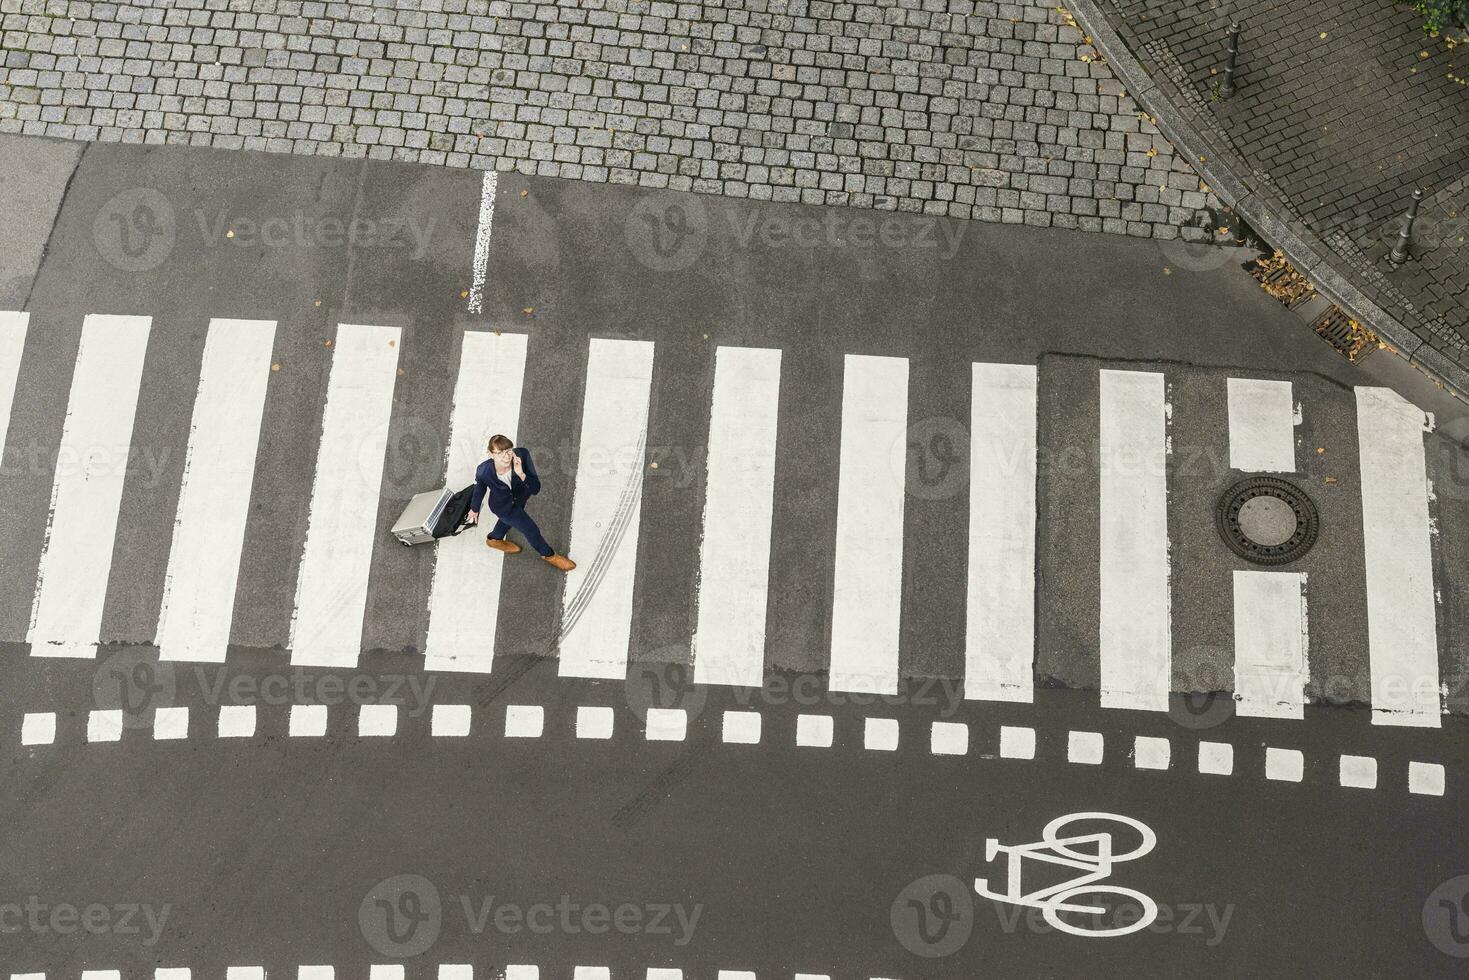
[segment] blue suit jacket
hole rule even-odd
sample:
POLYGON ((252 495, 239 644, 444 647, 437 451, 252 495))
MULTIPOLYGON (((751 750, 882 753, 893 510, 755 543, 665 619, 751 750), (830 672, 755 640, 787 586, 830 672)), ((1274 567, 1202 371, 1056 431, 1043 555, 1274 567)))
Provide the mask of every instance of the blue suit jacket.
POLYGON ((471 499, 470 511, 478 513, 487 494, 489 510, 497 516, 502 516, 540 490, 540 482, 529 451, 521 446, 511 450, 521 461, 525 476, 524 481, 512 471, 508 476, 509 483, 503 482, 497 473, 493 460, 487 459, 480 464, 476 471, 476 480, 471 499))

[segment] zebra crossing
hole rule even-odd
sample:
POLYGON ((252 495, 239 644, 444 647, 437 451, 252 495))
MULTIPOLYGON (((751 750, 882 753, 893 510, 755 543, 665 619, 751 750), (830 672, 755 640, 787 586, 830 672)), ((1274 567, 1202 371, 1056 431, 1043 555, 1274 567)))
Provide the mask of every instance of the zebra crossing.
MULTIPOLYGON (((715 344, 707 416, 696 587, 689 599, 689 650, 694 679, 700 684, 758 686, 767 668, 772 539, 783 479, 773 449, 784 427, 805 422, 780 417, 783 350, 715 344)), ((309 517, 293 569, 294 599, 286 645, 292 665, 352 667, 359 663, 369 591, 392 586, 373 579, 373 550, 394 505, 385 500, 373 520, 364 519, 362 501, 380 499, 389 429, 402 394, 403 331, 395 326, 343 322, 335 327, 309 491, 309 517)), ((1098 366, 1096 417, 1099 608, 1096 648, 1102 707, 1165 712, 1175 686, 1169 465, 1172 415, 1167 371, 1098 366)), ((227 656, 271 378, 274 320, 210 319, 197 382, 154 642, 163 660, 223 662, 227 656)), ((966 699, 1031 702, 1039 617, 1037 537, 1041 407, 1068 394, 1046 390, 1036 364, 975 362, 968 391, 968 539, 961 544, 966 595, 959 634, 966 699)), ((591 337, 587 343, 575 471, 562 488, 572 499, 566 550, 580 561, 565 581, 555 648, 560 676, 622 680, 629 673, 639 555, 642 491, 659 344, 646 340, 591 337)), ((89 314, 82 323, 25 641, 33 657, 95 657, 113 566, 125 471, 106 460, 130 446, 148 344, 162 342, 148 316, 89 314)), ((905 552, 922 545, 909 534, 873 539, 874 522, 902 528, 910 478, 910 364, 906 357, 851 352, 842 356, 838 465, 828 478, 836 531, 829 612, 828 689, 893 695, 907 675, 901 654, 905 552)), ((1437 727, 1442 711, 1438 595, 1432 540, 1439 527, 1423 440, 1432 420, 1389 389, 1357 388, 1355 398, 1374 723, 1437 727)), ((1245 716, 1300 719, 1310 682, 1308 573, 1235 567, 1231 574, 1235 711, 1245 716)), ((426 670, 491 673, 505 559, 468 534, 436 544, 421 646, 426 670)), ((451 483, 472 470, 493 432, 517 436, 531 351, 527 333, 466 329, 459 345, 442 472, 451 483)), ((1224 377, 1229 459, 1239 473, 1298 473, 1296 429, 1303 410, 1290 380, 1224 377)), ((30 313, 0 312, 0 422, 8 422, 27 345, 30 313)))

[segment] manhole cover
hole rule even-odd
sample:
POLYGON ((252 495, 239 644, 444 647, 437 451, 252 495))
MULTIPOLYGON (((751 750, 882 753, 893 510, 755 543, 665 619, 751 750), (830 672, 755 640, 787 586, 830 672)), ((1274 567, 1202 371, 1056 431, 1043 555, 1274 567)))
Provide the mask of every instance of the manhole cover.
POLYGON ((1274 477, 1254 477, 1242 481, 1229 488, 1221 498, 1216 513, 1218 528, 1226 544, 1238 555, 1256 564, 1279 565, 1295 561, 1307 553, 1315 543, 1319 528, 1319 517, 1314 503, 1301 489, 1282 479, 1274 477))

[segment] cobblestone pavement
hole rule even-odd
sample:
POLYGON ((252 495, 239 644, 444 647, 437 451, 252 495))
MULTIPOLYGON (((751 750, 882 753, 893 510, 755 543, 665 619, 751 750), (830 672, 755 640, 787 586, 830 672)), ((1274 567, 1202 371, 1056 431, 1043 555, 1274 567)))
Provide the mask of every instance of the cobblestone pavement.
POLYGON ((951 0, 652 2, 616 0, 530 4, 480 0, 327 3, 296 0, 184 0, 159 4, 1 0, 5 57, 0 73, 0 132, 133 143, 169 143, 423 162, 784 201, 857 206, 1160 238, 1201 237, 1202 211, 1219 203, 1118 84, 1066 12, 1046 3, 996 4, 951 0))
POLYGON ((1238 162, 1233 174, 1249 193, 1267 194, 1280 221, 1299 227, 1322 246, 1324 261, 1405 326, 1403 339, 1430 346, 1465 378, 1469 363, 1469 197, 1469 45, 1455 49, 1422 34, 1422 18, 1404 6, 1381 0, 1344 5, 1328 0, 1240 0, 1182 3, 1171 0, 1100 0, 1094 3, 1150 78, 1175 96, 1173 107, 1151 106, 1158 114, 1173 113, 1217 137, 1238 162), (1414 187, 1426 193, 1415 234, 1412 260, 1397 268, 1387 260, 1414 187), (1230 21, 1242 24, 1236 93, 1224 98, 1220 87, 1230 21))

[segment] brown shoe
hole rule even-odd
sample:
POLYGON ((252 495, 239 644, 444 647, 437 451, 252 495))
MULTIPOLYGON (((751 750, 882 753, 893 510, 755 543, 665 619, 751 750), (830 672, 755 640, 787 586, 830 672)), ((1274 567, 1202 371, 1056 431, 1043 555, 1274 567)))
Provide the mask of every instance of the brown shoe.
POLYGON ((487 538, 485 543, 489 546, 508 555, 517 553, 522 550, 519 545, 504 539, 499 539, 487 538))
POLYGON ((542 556, 544 560, 559 570, 566 572, 573 570, 576 566, 575 562, 564 556, 554 553, 550 556, 542 556))

